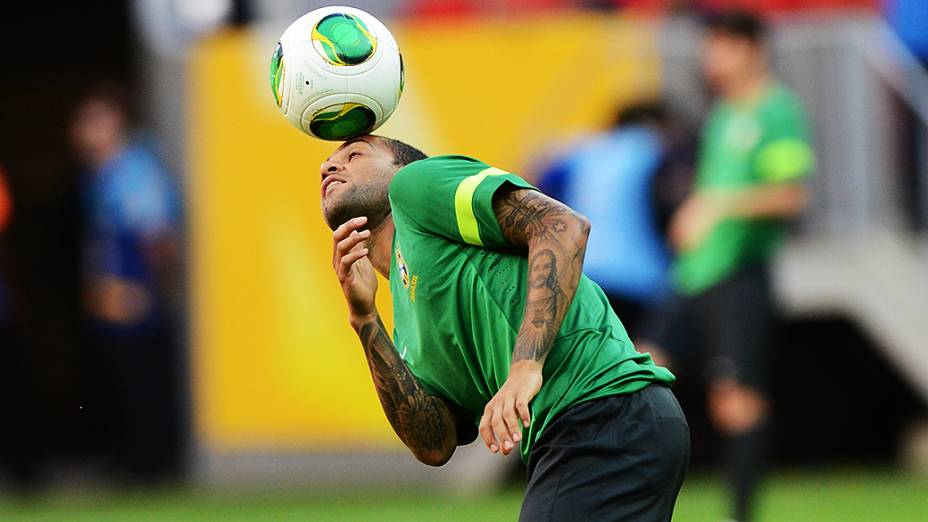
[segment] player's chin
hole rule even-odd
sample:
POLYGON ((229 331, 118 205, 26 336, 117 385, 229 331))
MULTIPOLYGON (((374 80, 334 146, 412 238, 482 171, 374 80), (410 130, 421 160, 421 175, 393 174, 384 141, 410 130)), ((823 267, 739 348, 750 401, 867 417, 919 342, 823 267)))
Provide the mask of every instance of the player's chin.
POLYGON ((330 210, 329 206, 325 200, 323 200, 322 205, 322 211, 323 217, 327 225, 330 229, 334 231, 341 223, 336 223, 335 221, 336 217, 332 214, 335 214, 330 210))
POLYGON ((355 217, 357 213, 349 210, 335 198, 330 196, 324 199, 322 203, 323 216, 329 228, 333 231, 343 224, 355 217))

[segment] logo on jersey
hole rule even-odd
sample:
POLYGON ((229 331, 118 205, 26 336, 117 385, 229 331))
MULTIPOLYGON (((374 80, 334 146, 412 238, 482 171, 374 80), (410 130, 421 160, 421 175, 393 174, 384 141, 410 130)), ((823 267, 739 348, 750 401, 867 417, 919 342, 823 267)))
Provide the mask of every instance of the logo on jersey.
POLYGON ((408 268, 405 262, 399 247, 397 247, 395 254, 396 254, 396 258, 398 270, 401 278, 402 284, 404 288, 409 288, 410 282, 410 278, 408 268))
POLYGON ((409 292, 410 292, 410 298, 411 302, 415 302, 416 296, 416 290, 419 278, 418 274, 412 276, 409 292))

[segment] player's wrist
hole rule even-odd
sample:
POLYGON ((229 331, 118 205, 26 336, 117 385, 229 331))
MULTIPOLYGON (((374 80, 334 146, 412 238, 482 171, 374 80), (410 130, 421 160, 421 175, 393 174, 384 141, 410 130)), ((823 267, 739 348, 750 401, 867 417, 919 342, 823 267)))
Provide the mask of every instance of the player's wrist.
POLYGON ((364 313, 354 313, 350 314, 349 321, 353 329, 358 333, 364 325, 371 323, 376 323, 378 320, 379 314, 375 307, 370 312, 364 313))
POLYGON ((510 368, 510 375, 517 373, 528 373, 541 372, 544 364, 540 361, 537 361, 533 359, 520 359, 518 360, 512 360, 510 368))

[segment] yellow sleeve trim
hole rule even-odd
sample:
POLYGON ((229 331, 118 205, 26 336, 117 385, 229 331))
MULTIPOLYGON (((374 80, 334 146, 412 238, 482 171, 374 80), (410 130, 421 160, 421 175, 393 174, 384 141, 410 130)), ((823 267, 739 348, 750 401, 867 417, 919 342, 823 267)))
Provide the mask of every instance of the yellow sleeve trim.
POLYGON ((756 164, 763 176, 768 179, 775 182, 785 182, 805 175, 813 168, 815 160, 813 151, 805 142, 797 139, 781 139, 768 145, 761 150, 756 159, 756 164))
POLYGON ((479 228, 473 205, 473 198, 476 190, 480 183, 488 176, 509 174, 505 171, 494 167, 490 167, 462 180, 456 189, 455 198, 455 209, 457 222, 460 235, 466 243, 478 246, 483 246, 479 233, 479 228))

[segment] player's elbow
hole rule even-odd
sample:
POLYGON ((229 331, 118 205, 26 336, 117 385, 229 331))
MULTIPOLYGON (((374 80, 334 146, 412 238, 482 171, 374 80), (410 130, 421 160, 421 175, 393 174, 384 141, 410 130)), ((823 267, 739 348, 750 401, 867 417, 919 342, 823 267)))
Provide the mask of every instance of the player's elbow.
POLYGON ((434 450, 413 450, 413 454, 417 460, 424 464, 435 467, 440 467, 447 463, 451 458, 456 448, 452 447, 450 449, 434 450))
POLYGON ((581 214, 575 212, 574 214, 576 219, 579 231, 579 237, 582 238, 583 244, 585 244, 590 235, 591 229, 591 224, 588 218, 581 214))
POLYGON ((587 243, 591 230, 591 225, 589 219, 583 215, 573 211, 571 211, 571 223, 569 227, 569 232, 578 248, 582 250, 586 248, 587 243))

